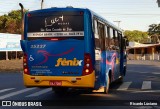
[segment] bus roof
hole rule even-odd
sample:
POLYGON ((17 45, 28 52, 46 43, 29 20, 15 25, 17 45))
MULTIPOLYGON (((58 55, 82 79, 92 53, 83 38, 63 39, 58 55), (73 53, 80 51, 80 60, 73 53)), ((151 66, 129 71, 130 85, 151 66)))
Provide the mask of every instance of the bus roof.
POLYGON ((43 9, 39 10, 29 11, 29 13, 38 13, 45 12, 60 11, 65 11, 63 10, 68 11, 84 11, 88 12, 93 16, 94 16, 106 24, 112 27, 117 30, 122 32, 122 29, 118 28, 116 25, 112 24, 112 23, 101 16, 93 11, 87 8, 74 8, 70 6, 68 7, 55 7, 43 9))

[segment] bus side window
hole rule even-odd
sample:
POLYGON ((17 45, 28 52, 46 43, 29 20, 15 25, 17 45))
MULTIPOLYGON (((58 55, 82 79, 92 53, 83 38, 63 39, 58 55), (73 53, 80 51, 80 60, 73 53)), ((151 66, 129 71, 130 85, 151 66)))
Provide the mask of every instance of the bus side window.
POLYGON ((118 33, 118 39, 120 50, 122 46, 122 34, 118 32, 117 35, 118 33))
POLYGON ((109 27, 107 26, 105 26, 105 37, 106 35, 105 39, 106 43, 105 42, 106 47, 105 45, 106 50, 110 50, 109 47, 109 27))
POLYGON ((114 36, 113 32, 114 33, 112 28, 109 29, 110 33, 109 31, 110 37, 110 42, 109 46, 110 44, 110 49, 113 50, 115 50, 115 45, 114 36))
POLYGON ((95 18, 94 23, 94 30, 95 42, 95 49, 100 49, 100 41, 98 33, 97 20, 95 18))
POLYGON ((118 33, 115 29, 114 31, 114 36, 115 48, 117 50, 119 50, 119 42, 118 33))
POLYGON ((101 23, 99 21, 97 27, 98 25, 98 33, 100 40, 100 45, 101 51, 104 51, 105 49, 105 26, 101 23))

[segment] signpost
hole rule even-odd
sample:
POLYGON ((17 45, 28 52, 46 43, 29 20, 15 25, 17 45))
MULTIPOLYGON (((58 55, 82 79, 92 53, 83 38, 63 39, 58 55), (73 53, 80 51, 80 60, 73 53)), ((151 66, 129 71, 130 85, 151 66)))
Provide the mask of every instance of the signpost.
POLYGON ((10 34, 0 33, 0 52, 6 52, 6 60, 8 60, 8 54, 9 50, 11 52, 16 52, 16 58, 17 56, 17 51, 22 51, 21 47, 20 46, 21 35, 17 34, 10 34))

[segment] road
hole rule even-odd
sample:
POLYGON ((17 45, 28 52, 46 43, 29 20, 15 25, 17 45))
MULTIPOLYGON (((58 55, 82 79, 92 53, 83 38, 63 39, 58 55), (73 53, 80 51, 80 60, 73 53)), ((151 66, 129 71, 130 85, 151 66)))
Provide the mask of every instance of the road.
POLYGON ((133 101, 134 102, 143 102, 143 100, 149 100, 146 102, 160 102, 160 62, 150 61, 135 61, 131 60, 133 61, 128 61, 127 72, 127 74, 122 84, 119 84, 115 83, 111 85, 111 88, 109 94, 103 94, 100 90, 91 94, 87 93, 82 90, 71 90, 68 94, 61 96, 59 96, 55 95, 51 88, 25 88, 23 85, 23 80, 22 73, 5 73, 1 72, 0 79, 0 100, 18 100, 22 101, 27 100, 48 100, 47 102, 52 104, 47 104, 50 105, 55 105, 57 106, 66 105, 66 104, 70 106, 75 105, 77 109, 80 109, 79 105, 84 106, 88 105, 91 106, 86 108, 93 108, 92 106, 97 109, 102 108, 109 108, 107 107, 121 109, 119 108, 128 109, 128 107, 135 109, 139 108, 142 109, 160 109, 160 107, 158 106, 129 106, 129 103, 133 101), (134 101, 137 100, 139 101, 134 101))

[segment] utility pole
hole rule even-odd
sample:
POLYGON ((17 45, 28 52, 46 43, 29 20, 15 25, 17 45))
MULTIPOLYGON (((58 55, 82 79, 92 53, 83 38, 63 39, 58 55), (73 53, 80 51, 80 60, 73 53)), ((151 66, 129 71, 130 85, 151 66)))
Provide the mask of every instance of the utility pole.
POLYGON ((118 25, 118 29, 120 26, 120 22, 122 21, 113 21, 116 22, 118 25))
POLYGON ((21 36, 21 40, 25 39, 24 38, 24 8, 22 4, 20 2, 19 5, 21 8, 21 29, 22 27, 21 36))
POLYGON ((158 6, 159 8, 160 6, 160 0, 157 0, 158 6))
POLYGON ((41 3, 41 9, 43 9, 43 4, 44 0, 42 0, 41 3))

